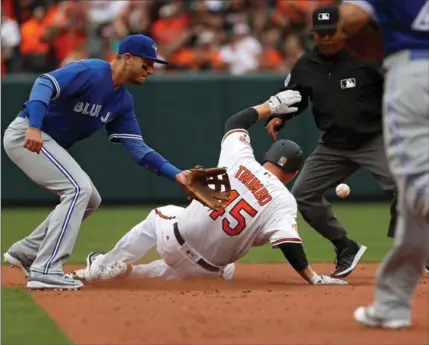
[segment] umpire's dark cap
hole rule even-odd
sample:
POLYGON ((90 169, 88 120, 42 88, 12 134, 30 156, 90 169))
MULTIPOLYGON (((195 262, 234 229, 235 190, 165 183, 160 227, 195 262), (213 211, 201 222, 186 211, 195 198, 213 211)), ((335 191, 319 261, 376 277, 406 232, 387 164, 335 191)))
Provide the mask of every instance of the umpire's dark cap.
POLYGON ((329 6, 324 6, 317 9, 313 13, 313 24, 312 31, 331 31, 336 30, 339 19, 339 10, 338 6, 331 5, 329 6))
POLYGON ((129 54, 154 61, 161 64, 169 64, 164 60, 157 58, 157 46, 155 41, 151 38, 142 34, 136 34, 125 37, 120 43, 118 53, 121 54, 129 53, 129 54))
POLYGON ((282 140, 278 140, 272 144, 268 151, 264 154, 263 163, 270 162, 284 170, 286 172, 290 173, 294 173, 299 170, 302 166, 305 160, 303 152, 299 145, 292 141, 283 139, 282 140))

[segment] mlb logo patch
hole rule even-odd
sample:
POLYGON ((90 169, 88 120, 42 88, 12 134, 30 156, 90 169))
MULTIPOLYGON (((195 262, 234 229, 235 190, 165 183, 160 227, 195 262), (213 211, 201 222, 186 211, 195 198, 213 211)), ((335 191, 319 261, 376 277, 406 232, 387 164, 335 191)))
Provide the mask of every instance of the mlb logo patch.
POLYGON ((356 82, 355 78, 347 78, 349 79, 345 79, 341 80, 341 88, 343 89, 347 89, 356 87, 356 82))
POLYGON ((279 159, 278 164, 278 165, 283 167, 286 163, 287 162, 287 158, 283 156, 279 159))
POLYGON ((318 20, 329 20, 330 18, 330 14, 328 13, 319 13, 318 16, 318 20))

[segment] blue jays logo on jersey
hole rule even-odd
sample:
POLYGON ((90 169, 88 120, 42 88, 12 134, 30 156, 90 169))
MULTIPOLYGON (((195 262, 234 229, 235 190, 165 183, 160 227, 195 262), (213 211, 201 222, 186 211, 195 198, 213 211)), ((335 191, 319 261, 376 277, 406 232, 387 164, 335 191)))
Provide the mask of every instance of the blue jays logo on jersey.
MULTIPOLYGON (((84 115, 88 115, 94 117, 99 117, 100 113, 102 109, 102 105, 87 103, 89 102, 76 102, 73 110, 76 112, 81 113, 84 115)), ((103 123, 107 122, 110 116, 110 112, 106 112, 108 113, 104 116, 100 117, 100 119, 103 123)))

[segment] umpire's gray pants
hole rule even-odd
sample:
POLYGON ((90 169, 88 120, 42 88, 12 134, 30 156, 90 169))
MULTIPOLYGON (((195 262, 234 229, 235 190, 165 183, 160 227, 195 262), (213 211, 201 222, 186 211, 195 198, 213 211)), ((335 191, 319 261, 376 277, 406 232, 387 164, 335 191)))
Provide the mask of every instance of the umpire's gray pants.
MULTIPOLYGON (((49 215, 30 235, 13 245, 13 250, 21 253, 34 261, 30 270, 45 274, 63 274, 63 265, 71 254, 77 238, 82 220, 93 211, 98 208, 101 202, 101 197, 88 176, 68 152, 60 146, 46 133, 42 133, 43 147, 39 155, 24 148, 25 133, 28 126, 28 120, 17 117, 5 131, 3 141, 5 150, 10 159, 33 181, 42 187, 59 196, 61 201, 49 215)), ((13 231, 12 228, 5 231, 13 231)))
POLYGON ((386 59, 385 64, 387 71, 384 100, 384 122, 385 144, 388 161, 398 187, 398 220, 394 247, 384 260, 376 278, 375 309, 387 318, 411 318, 411 296, 429 260, 429 52, 426 52, 426 59, 412 59, 409 52, 400 52, 386 59))
POLYGON ((307 223, 328 240, 337 240, 346 235, 345 229, 334 215, 331 209, 330 204, 324 197, 326 191, 342 182, 348 177, 362 167, 370 171, 384 191, 392 197, 391 218, 389 229, 389 234, 393 231, 396 221, 396 187, 388 167, 383 145, 383 138, 381 134, 356 150, 343 150, 335 149, 319 144, 314 151, 307 159, 291 191, 297 201, 299 211, 307 223))

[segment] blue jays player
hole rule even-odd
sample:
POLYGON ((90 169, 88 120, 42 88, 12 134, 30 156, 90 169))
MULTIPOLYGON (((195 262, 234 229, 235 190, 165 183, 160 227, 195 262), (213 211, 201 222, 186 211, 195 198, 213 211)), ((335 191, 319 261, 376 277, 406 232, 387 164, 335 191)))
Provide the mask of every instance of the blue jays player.
POLYGON ((358 308, 354 313, 355 321, 368 326, 393 329, 411 327, 411 298, 425 266, 429 260, 429 0, 367 0, 365 1, 345 1, 341 6, 341 10, 345 34, 352 37, 373 20, 377 23, 383 35, 384 65, 386 72, 384 103, 384 126, 385 148, 391 171, 395 177, 398 188, 398 219, 395 236, 395 246, 383 262, 376 278, 375 301, 371 306, 358 308))
POLYGON ((97 209, 101 202, 101 197, 89 177, 67 151, 75 142, 88 137, 101 128, 105 126, 109 141, 123 144, 130 155, 138 164, 157 174, 177 182, 185 189, 187 184, 186 179, 187 171, 181 171, 145 143, 136 118, 132 96, 123 85, 130 83, 141 84, 154 72, 154 63, 166 64, 166 62, 157 58, 155 41, 145 35, 131 35, 121 41, 116 59, 110 63, 99 59, 88 59, 70 63, 64 67, 42 75, 35 82, 29 98, 16 118, 7 128, 3 137, 5 151, 11 160, 34 182, 60 197, 61 201, 43 222, 28 236, 12 245, 4 256, 7 262, 20 268, 28 277, 27 288, 32 289, 51 289, 74 290, 83 287, 81 282, 64 273, 63 266, 72 252, 82 220, 97 209))

